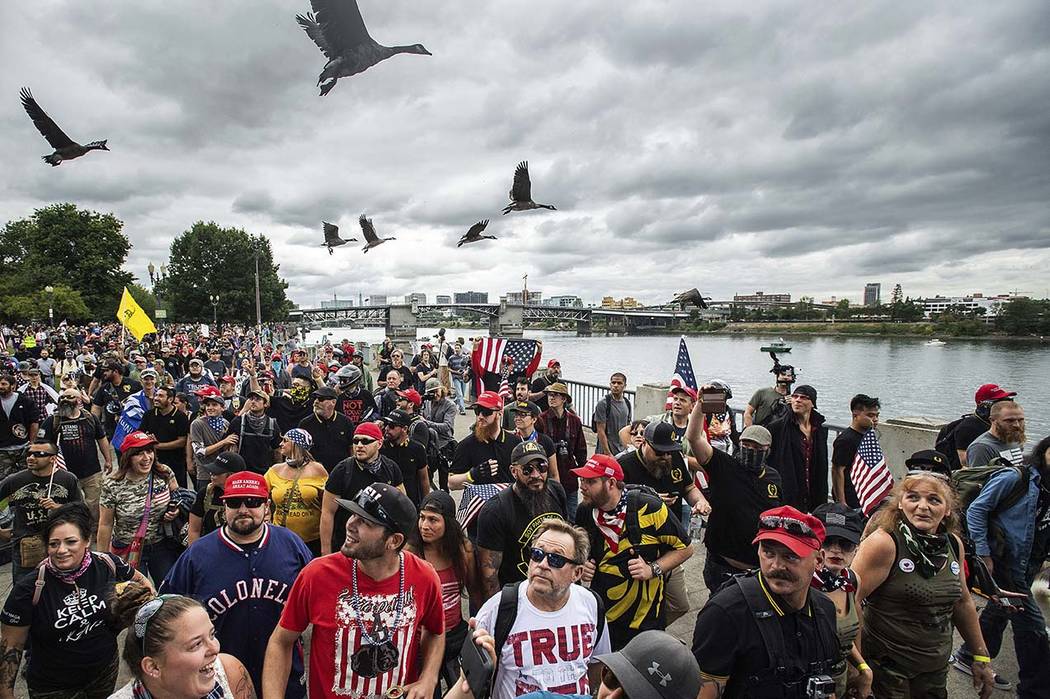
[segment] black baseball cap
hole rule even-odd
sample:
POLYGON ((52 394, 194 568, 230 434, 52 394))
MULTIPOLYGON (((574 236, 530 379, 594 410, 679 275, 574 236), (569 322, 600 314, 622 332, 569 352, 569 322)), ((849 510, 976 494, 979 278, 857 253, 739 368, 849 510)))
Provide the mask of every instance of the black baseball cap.
POLYGON ((399 426, 408 427, 412 422, 412 416, 404 410, 399 408, 392 410, 380 419, 389 426, 399 426))
POLYGON ((388 527, 394 531, 407 535, 417 527, 418 514, 415 506, 407 496, 395 487, 385 483, 373 483, 360 491, 354 500, 337 499, 338 505, 372 523, 388 527))
POLYGON ((839 537, 855 545, 859 543, 864 526, 864 520, 859 511, 841 503, 826 503, 813 510, 811 514, 825 524, 825 540, 829 537, 839 537))
POLYGON ((338 392, 332 388, 327 386, 323 386, 316 389, 312 394, 314 398, 323 400, 328 399, 337 399, 339 396, 338 392))
POLYGON ((682 448, 681 444, 674 439, 674 430, 671 424, 666 422, 655 421, 648 424, 645 429, 644 437, 647 443, 656 451, 660 453, 681 452, 682 448))
POLYGON ((210 475, 219 475, 229 473, 235 473, 248 470, 244 460, 238 453, 232 452, 223 452, 218 455, 215 460, 209 463, 202 464, 202 468, 210 475))
POLYGON ((541 411, 539 406, 535 403, 531 401, 517 401, 504 408, 506 411, 530 413, 533 417, 537 417, 541 411))
POLYGON ((546 464, 548 461, 548 456, 538 442, 529 440, 531 441, 524 441, 515 446, 511 454, 511 463, 517 465, 524 465, 535 460, 541 460, 546 464))
POLYGON ((691 651, 680 641, 664 631, 648 630, 637 634, 619 651, 595 657, 610 670, 622 687, 626 696, 636 699, 675 699, 698 696, 700 691, 700 670, 697 662, 691 651))

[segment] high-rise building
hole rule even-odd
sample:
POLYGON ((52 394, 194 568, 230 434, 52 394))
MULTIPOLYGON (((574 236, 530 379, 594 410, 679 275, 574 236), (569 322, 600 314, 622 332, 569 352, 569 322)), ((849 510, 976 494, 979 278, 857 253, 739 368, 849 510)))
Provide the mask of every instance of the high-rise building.
POLYGON ((351 299, 339 299, 336 297, 331 300, 321 301, 321 308, 335 310, 342 309, 346 309, 354 307, 354 301, 351 299))
POLYGON ((407 304, 426 304, 427 300, 427 297, 425 293, 418 292, 414 292, 405 296, 403 301, 407 304))
POLYGON ((436 300, 434 301, 438 304, 452 304, 452 297, 449 295, 444 295, 438 294, 440 295, 436 295, 436 300))
POLYGON ((384 294, 374 294, 369 297, 368 301, 368 305, 373 306, 383 306, 387 305, 387 296, 384 294))
POLYGON ((455 304, 488 304, 488 292, 468 291, 465 292, 454 292, 453 296, 455 304))
MULTIPOLYGON (((500 298, 504 300, 509 304, 516 305, 523 305, 523 291, 510 291, 500 298)), ((528 304, 533 305, 542 305, 542 291, 528 291, 528 304)))
POLYGON ((864 288, 863 305, 867 307, 873 307, 880 304, 881 287, 881 283, 867 283, 864 288))
POLYGON ((582 299, 578 296, 574 295, 556 295, 550 297, 545 303, 545 305, 558 307, 567 307, 571 308, 576 307, 582 307, 583 305, 582 299))

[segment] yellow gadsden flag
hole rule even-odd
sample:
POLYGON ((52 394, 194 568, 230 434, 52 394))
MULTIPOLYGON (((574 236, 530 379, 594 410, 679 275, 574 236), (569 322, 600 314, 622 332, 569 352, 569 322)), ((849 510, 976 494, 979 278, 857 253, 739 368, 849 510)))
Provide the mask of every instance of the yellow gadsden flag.
POLYGON ((156 333, 155 325, 145 312, 134 299, 125 286, 116 316, 118 320, 126 327, 137 340, 141 341, 144 335, 151 333, 156 333))

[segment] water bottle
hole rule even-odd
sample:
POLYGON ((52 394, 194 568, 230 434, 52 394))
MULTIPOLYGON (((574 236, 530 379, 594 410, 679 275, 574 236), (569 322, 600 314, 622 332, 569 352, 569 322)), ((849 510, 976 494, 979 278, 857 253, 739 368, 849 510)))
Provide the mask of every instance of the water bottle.
POLYGON ((697 541, 701 539, 701 536, 706 525, 705 519, 701 516, 694 513, 691 518, 688 532, 689 536, 692 541, 697 541))

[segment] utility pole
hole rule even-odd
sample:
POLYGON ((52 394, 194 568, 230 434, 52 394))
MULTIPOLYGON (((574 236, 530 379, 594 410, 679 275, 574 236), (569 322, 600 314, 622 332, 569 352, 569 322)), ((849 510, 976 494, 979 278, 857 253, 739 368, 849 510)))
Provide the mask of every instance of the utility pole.
POLYGON ((261 333, 261 304, 260 287, 259 264, 259 247, 260 243, 257 242, 257 246, 255 252, 255 292, 256 314, 257 333, 261 333))
POLYGON ((523 282, 522 305, 524 306, 528 304, 528 292, 527 283, 528 273, 523 276, 523 282))

